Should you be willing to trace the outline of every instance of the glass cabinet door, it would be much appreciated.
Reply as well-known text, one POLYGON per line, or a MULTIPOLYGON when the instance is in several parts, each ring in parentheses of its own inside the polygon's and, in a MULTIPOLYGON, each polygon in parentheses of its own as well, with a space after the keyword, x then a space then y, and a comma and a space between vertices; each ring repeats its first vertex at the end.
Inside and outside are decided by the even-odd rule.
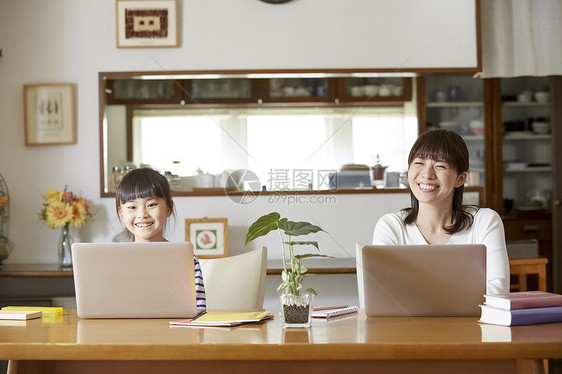
POLYGON ((505 214, 512 210, 516 212, 533 211, 548 211, 550 207, 550 199, 552 180, 552 153, 551 142, 549 80, 545 77, 522 77, 520 78, 506 78, 501 80, 501 98, 502 102, 501 115, 504 134, 502 145, 503 169, 503 193, 505 214))
POLYGON ((334 84, 333 79, 327 78, 305 78, 296 77, 292 78, 271 78, 267 80, 267 94, 264 99, 265 101, 276 102, 311 101, 331 101, 333 97, 334 84))
POLYGON ((455 75, 437 75, 435 76, 426 76, 425 85, 426 117, 426 125, 427 129, 436 128, 441 128, 455 131, 464 137, 469 151, 470 165, 467 183, 470 186, 485 186, 485 166, 484 120, 483 83, 481 79, 476 79, 471 76, 455 75))
POLYGON ((179 97, 180 85, 177 81, 171 80, 164 80, 156 79, 152 80, 130 79, 108 79, 106 83, 105 91, 108 99, 108 103, 113 104, 126 104, 131 102, 140 103, 148 102, 149 103, 175 103, 179 102, 179 97))
POLYGON ((185 83, 187 86, 186 92, 188 93, 187 102, 250 102, 252 97, 252 80, 248 78, 223 78, 221 79, 196 79, 186 80, 185 83))
POLYGON ((338 100, 345 102, 361 102, 367 105, 372 102, 389 101, 403 102, 411 100, 411 78, 374 77, 354 77, 350 78, 338 78, 338 100))

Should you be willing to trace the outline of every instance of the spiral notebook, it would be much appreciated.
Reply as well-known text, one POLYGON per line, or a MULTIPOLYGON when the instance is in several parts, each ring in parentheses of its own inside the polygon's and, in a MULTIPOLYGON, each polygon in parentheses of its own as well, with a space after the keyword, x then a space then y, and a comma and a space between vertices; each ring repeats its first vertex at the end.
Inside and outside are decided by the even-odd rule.
POLYGON ((317 310, 313 310, 312 315, 312 317, 319 318, 328 318, 357 312, 359 308, 357 307, 359 306, 353 306, 349 307, 332 309, 317 310))

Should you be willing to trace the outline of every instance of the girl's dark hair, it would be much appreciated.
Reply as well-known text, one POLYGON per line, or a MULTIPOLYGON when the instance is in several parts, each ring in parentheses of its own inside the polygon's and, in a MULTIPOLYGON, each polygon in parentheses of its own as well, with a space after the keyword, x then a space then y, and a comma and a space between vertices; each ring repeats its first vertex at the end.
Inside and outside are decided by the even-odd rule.
POLYGON ((162 174, 155 170, 150 168, 140 168, 131 170, 125 174, 116 191, 116 207, 117 213, 119 216, 120 205, 138 198, 156 197, 165 199, 169 208, 173 210, 173 203, 170 186, 167 179, 162 174))
MULTIPOLYGON (((460 135, 453 131, 440 129, 426 132, 420 135, 412 147, 408 157, 408 168, 412 162, 416 158, 430 159, 435 161, 442 160, 448 163, 459 174, 469 171, 469 154, 465 141, 460 135)), ((455 188, 453 195, 452 209, 452 225, 443 227, 444 231, 451 235, 471 226, 473 222, 473 216, 466 210, 470 208, 477 210, 479 207, 462 205, 464 189, 464 185, 455 188)), ((412 192, 410 194, 412 207, 404 209, 407 215, 404 221, 407 225, 415 222, 419 211, 419 202, 412 192)))

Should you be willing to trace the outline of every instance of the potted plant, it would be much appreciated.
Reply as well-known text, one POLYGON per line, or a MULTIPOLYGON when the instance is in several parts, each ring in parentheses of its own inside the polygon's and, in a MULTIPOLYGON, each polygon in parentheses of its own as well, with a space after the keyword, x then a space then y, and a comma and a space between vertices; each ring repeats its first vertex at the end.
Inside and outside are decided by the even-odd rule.
POLYGON ((303 279, 308 276, 306 267, 301 264, 301 259, 312 257, 333 257, 325 255, 312 253, 300 254, 295 254, 294 246, 311 245, 319 249, 318 243, 314 241, 293 241, 292 237, 301 236, 322 231, 321 227, 302 221, 296 222, 290 221, 286 218, 281 218, 280 214, 275 211, 259 218, 250 227, 246 236, 245 244, 274 230, 278 230, 281 240, 283 265, 282 276, 282 281, 277 290, 282 292, 281 298, 282 312, 282 322, 284 327, 306 327, 310 326, 313 296, 317 293, 311 288, 303 289, 303 279))

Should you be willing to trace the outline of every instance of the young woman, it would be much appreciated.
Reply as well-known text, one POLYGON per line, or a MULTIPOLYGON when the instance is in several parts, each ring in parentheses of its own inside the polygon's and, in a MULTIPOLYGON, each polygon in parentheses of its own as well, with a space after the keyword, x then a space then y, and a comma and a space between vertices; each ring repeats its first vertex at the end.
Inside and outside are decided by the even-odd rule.
MULTIPOLYGON (((129 171, 123 178, 116 191, 116 210, 119 217, 133 236, 135 242, 166 242, 163 232, 168 219, 174 212, 174 206, 168 181, 161 173, 149 168, 141 168, 129 171)), ((195 275, 195 285, 198 313, 204 311, 206 307, 205 289, 200 265, 198 260, 194 255, 195 275)))
POLYGON ((503 224, 500 216, 493 209, 464 206, 462 202, 465 183, 469 166, 469 153, 463 138, 455 132, 446 130, 433 130, 420 135, 411 149, 408 159, 408 180, 411 191, 411 207, 396 213, 384 215, 378 222, 374 230, 373 244, 382 245, 445 244, 484 244, 487 249, 487 294, 509 292, 509 268, 503 224))

